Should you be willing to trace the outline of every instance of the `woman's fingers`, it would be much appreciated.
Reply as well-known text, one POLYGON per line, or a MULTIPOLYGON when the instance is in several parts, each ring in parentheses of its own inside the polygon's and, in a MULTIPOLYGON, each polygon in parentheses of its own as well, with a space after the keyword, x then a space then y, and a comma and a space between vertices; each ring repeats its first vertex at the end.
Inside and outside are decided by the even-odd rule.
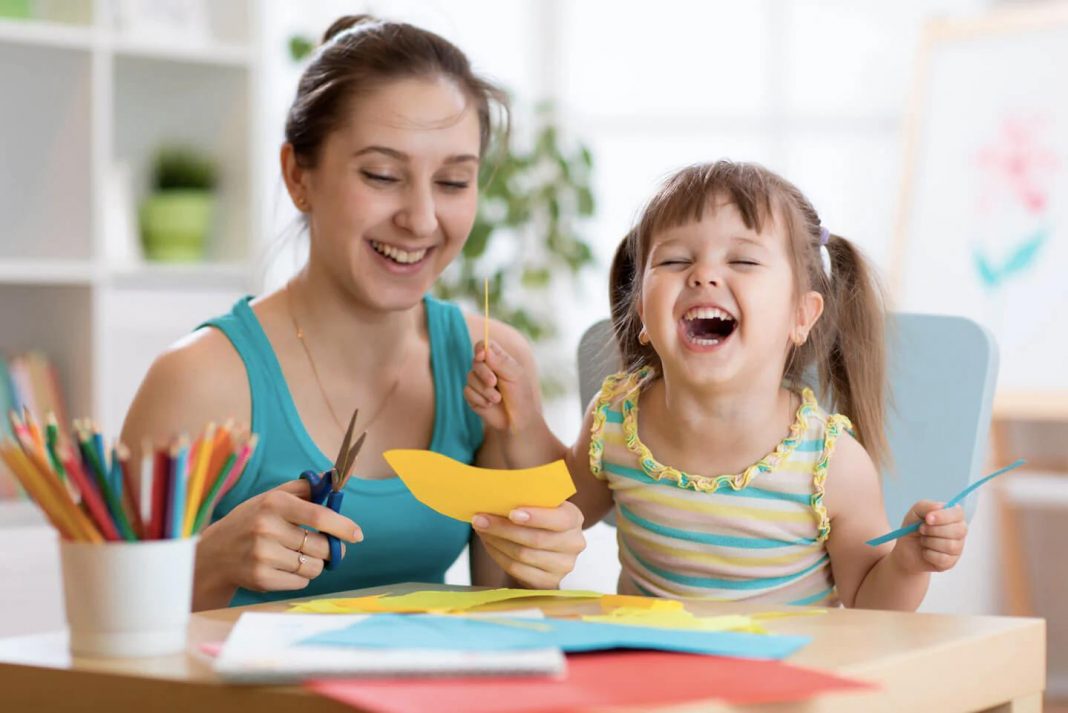
POLYGON ((534 589, 553 589, 558 587, 564 573, 558 574, 544 570, 513 558, 498 546, 502 542, 494 538, 483 537, 482 540, 486 550, 490 556, 505 573, 522 583, 534 589))
POLYGON ((309 527, 325 534, 330 534, 342 540, 350 542, 360 542, 363 538, 363 533, 354 521, 323 506, 303 500, 279 488, 277 488, 265 494, 265 508, 279 515, 288 522, 296 525, 309 527))

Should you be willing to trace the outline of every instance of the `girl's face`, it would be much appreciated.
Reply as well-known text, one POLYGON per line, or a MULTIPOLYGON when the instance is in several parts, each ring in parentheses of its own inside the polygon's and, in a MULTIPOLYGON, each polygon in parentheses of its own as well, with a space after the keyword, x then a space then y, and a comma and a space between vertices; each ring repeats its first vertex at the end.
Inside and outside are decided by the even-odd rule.
POLYGON ((795 336, 806 336, 822 310, 822 296, 812 291, 795 301, 793 271, 785 233, 779 220, 766 221, 762 233, 746 227, 737 206, 722 199, 714 201, 700 221, 665 230, 654 236, 644 270, 639 312, 651 341, 667 372, 673 372, 689 383, 705 385, 747 384, 759 379, 762 383, 778 383, 782 377, 789 348, 795 336))
POLYGON ((476 106, 451 80, 413 78, 394 81, 353 100, 350 121, 324 141, 316 167, 307 169, 286 165, 287 182, 295 199, 303 198, 308 208, 312 260, 338 281, 361 303, 385 310, 409 308, 418 302, 461 249, 473 225, 477 209, 480 129, 476 106))

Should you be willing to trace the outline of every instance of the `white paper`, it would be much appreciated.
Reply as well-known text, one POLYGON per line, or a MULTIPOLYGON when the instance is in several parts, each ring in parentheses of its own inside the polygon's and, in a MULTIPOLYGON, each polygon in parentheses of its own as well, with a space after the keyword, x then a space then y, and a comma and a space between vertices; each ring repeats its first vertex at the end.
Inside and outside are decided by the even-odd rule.
MULTIPOLYGON (((246 612, 239 618, 214 663, 215 672, 226 681, 240 683, 289 683, 311 678, 346 676, 443 675, 467 674, 482 675, 554 675, 563 673, 567 663, 560 649, 510 651, 436 651, 405 649, 360 649, 348 647, 297 645, 299 641, 324 632, 347 627, 365 618, 366 614, 342 615, 267 613, 246 612)), ((506 616, 505 612, 493 612, 494 617, 506 616)), ((519 612, 507 612, 514 617, 519 612)))

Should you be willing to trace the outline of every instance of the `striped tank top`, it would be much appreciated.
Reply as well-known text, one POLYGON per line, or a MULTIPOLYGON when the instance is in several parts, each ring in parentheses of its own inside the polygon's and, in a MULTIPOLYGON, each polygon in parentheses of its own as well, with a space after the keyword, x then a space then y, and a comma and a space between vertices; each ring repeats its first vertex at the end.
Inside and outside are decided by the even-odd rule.
POLYGON ((659 462, 638 437, 638 394, 651 373, 649 369, 608 376, 595 400, 590 449, 590 471, 610 487, 614 501, 621 570, 619 593, 672 597, 693 597, 786 604, 831 606, 838 603, 826 545, 831 525, 823 501, 827 468, 839 434, 852 426, 844 415, 829 415, 819 407, 811 390, 806 388, 789 433, 772 452, 739 474, 709 476, 687 473, 659 462))

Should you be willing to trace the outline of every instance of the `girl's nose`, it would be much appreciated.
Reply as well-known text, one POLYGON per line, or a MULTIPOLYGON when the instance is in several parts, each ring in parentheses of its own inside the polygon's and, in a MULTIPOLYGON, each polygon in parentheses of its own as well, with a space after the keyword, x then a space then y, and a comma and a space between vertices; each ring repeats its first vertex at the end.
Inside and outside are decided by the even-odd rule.
POLYGON ((692 288, 698 288, 704 285, 715 286, 719 286, 719 279, 713 267, 708 265, 697 264, 691 270, 687 280, 688 286, 692 288))

